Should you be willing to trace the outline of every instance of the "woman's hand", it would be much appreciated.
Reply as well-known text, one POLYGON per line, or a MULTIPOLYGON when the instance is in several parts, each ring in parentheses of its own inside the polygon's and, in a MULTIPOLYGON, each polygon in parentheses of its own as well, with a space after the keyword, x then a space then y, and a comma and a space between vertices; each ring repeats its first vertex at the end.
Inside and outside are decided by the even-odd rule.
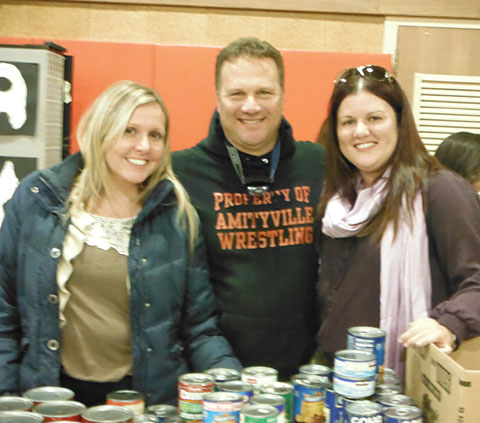
POLYGON ((409 324, 408 330, 399 336, 399 342, 403 344, 406 348, 410 346, 416 346, 420 347, 428 344, 433 343, 443 352, 447 354, 451 353, 455 348, 456 337, 450 330, 433 319, 429 318, 421 318, 409 324))

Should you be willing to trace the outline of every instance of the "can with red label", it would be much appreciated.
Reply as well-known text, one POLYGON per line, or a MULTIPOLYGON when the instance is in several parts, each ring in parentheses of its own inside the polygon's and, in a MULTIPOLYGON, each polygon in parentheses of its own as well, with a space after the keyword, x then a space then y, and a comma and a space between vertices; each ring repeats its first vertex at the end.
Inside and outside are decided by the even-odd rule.
POLYGON ((203 421, 203 410, 202 406, 204 395, 215 390, 215 379, 213 376, 203 373, 188 373, 180 376, 178 384, 178 406, 180 417, 184 420, 199 422, 203 421))
POLYGON ((276 382, 278 379, 278 371, 274 368, 262 366, 252 366, 243 369, 241 376, 241 380, 249 383, 253 385, 254 392, 259 392, 261 385, 268 383, 276 382))
POLYGON ((16 396, 2 396, 0 399, 0 412, 7 411, 31 411, 34 405, 33 401, 27 398, 16 396))
POLYGON ((135 415, 139 415, 144 412, 145 404, 144 396, 140 392, 132 390, 119 390, 111 392, 107 395, 106 404, 109 405, 114 405, 128 408, 132 410, 135 415))
POLYGON ((35 412, 27 411, 4 411, 0 413, 0 423, 43 423, 44 421, 43 416, 35 412))
POLYGON ((44 386, 33 388, 28 390, 23 393, 23 397, 30 399, 36 404, 38 404, 47 401, 56 401, 73 400, 74 396, 74 392, 67 388, 56 386, 44 386))
POLYGON ((82 421, 86 423, 130 423, 134 421, 134 415, 132 410, 128 408, 119 406, 111 405, 99 405, 88 408, 81 413, 82 421))
POLYGON ((34 411, 43 416, 45 422, 58 421, 72 421, 81 422, 81 413, 86 409, 85 405, 79 402, 75 401, 46 401, 35 406, 34 411))

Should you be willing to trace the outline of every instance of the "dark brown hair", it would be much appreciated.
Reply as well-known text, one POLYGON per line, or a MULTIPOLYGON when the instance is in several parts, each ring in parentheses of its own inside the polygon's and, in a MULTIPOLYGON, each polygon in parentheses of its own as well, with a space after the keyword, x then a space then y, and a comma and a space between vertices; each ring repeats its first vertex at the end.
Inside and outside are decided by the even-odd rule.
POLYGON ((476 134, 463 131, 450 135, 445 138, 436 151, 435 156, 441 164, 459 174, 473 185, 480 180, 480 134, 476 134))
POLYGON ((367 66, 363 67, 347 69, 336 82, 330 101, 328 114, 320 132, 318 141, 326 147, 327 164, 322 195, 318 208, 318 218, 322 218, 329 200, 337 193, 346 199, 353 206, 357 196, 355 188, 359 174, 358 170, 340 151, 337 134, 337 116, 340 105, 347 96, 363 91, 369 92, 387 102, 393 109, 396 115, 398 132, 398 142, 394 152, 384 169, 391 166, 392 171, 386 187, 388 191, 384 205, 359 236, 365 236, 374 233, 380 238, 389 222, 393 221, 396 232, 402 206, 402 198, 406 198, 408 210, 412 210, 413 201, 419 190, 425 188, 428 178, 438 167, 436 159, 429 154, 421 140, 415 125, 414 118, 406 95, 395 79, 383 68, 376 66, 367 66), (377 70, 384 70, 383 77, 376 77, 382 73, 374 72, 370 75, 361 71, 369 67, 377 70))

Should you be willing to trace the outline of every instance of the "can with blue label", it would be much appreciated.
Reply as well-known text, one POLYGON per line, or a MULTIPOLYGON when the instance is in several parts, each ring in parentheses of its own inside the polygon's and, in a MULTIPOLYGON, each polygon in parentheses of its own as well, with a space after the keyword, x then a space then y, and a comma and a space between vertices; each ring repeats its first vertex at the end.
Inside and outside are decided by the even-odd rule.
POLYGON ((288 382, 272 382, 272 383, 261 385, 260 389, 261 393, 265 393, 274 394, 282 396, 285 400, 285 417, 287 422, 292 423, 293 413, 294 389, 292 384, 288 382))
POLYGON ((423 414, 422 410, 414 406, 394 406, 389 408, 384 411, 385 417, 385 423, 423 423, 423 414))
POLYGON ((369 377, 365 378, 357 378, 349 377, 341 375, 334 373, 333 380, 333 384, 335 392, 345 397, 353 399, 366 399, 374 395, 375 391, 375 385, 376 377, 374 376, 369 377))
POLYGON ((336 352, 334 362, 334 372, 337 374, 349 377, 358 378, 363 378, 376 377, 376 356, 371 352, 356 350, 342 350, 336 352))
POLYGON ((326 382, 331 382, 331 378, 333 373, 331 368, 330 367, 318 364, 306 364, 299 367, 299 373, 302 374, 311 374, 316 375, 323 378, 326 382))
POLYGON ((239 393, 221 392, 206 393, 203 399, 203 423, 238 423, 240 419, 240 411, 244 403, 243 397, 239 393))
POLYGON ((383 407, 379 404, 374 402, 368 401, 356 401, 346 405, 345 412, 343 418, 343 423, 383 423, 383 407))
POLYGON ((298 422, 315 421, 323 418, 323 410, 325 395, 325 387, 329 385, 322 378, 315 375, 303 374, 293 375, 291 380, 294 388, 293 421, 298 422))
POLYGON ((406 405, 408 406, 415 405, 413 399, 407 395, 398 393, 398 394, 385 395, 380 397, 375 400, 380 403, 385 409, 393 406, 406 405))
POLYGON ((376 357, 376 372, 382 375, 384 367, 385 347, 386 332, 379 328, 364 326, 358 326, 356 327, 352 327, 348 329, 347 338, 347 349, 359 350, 373 353, 376 357))
POLYGON ((329 383, 325 388, 325 395, 323 411, 325 423, 343 423, 342 416, 343 402, 343 398, 333 390, 333 383, 329 383))
POLYGON ((229 381, 231 382, 217 383, 217 390, 220 392, 230 392, 237 393, 242 395, 245 403, 249 401, 253 394, 253 385, 247 382, 239 381, 229 381))

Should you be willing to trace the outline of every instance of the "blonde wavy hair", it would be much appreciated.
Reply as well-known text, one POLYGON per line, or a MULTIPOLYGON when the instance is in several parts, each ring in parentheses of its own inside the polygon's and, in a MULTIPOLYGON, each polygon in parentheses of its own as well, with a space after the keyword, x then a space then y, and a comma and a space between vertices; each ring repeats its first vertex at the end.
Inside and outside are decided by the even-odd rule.
POLYGON ((90 211, 95 203, 112 183, 108 166, 105 157, 106 150, 120 140, 124 134, 131 116, 135 109, 142 105, 154 103, 158 104, 161 108, 165 117, 165 147, 162 159, 158 167, 143 183, 139 184, 138 202, 143 203, 148 195, 161 180, 170 180, 173 184, 178 204, 178 213, 177 218, 181 227, 189 234, 189 243, 191 250, 195 244, 198 233, 198 218, 195 210, 185 189, 173 173, 169 137, 169 117, 167 109, 162 99, 155 90, 132 81, 119 81, 106 89, 94 102, 81 118, 77 130, 77 139, 84 162, 84 166, 77 178, 67 203, 69 210, 73 207, 84 207, 86 211, 90 211))

